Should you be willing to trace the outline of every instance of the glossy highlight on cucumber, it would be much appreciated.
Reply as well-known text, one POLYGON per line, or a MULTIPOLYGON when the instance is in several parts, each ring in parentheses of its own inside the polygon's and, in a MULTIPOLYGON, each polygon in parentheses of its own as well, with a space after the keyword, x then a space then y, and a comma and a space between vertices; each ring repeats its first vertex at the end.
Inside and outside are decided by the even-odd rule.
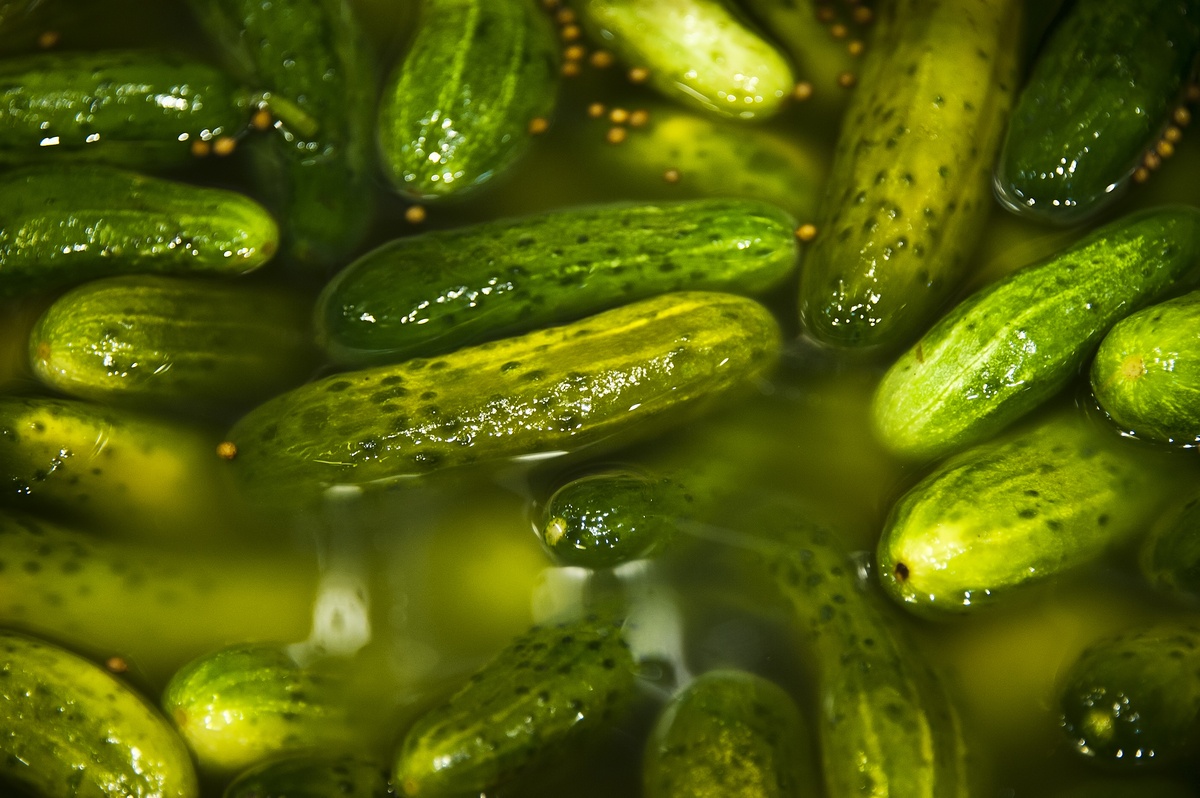
POLYGON ((387 768, 365 757, 347 755, 336 757, 302 755, 273 760, 242 773, 226 788, 223 798, 331 798, 392 798, 395 794, 391 787, 387 768))

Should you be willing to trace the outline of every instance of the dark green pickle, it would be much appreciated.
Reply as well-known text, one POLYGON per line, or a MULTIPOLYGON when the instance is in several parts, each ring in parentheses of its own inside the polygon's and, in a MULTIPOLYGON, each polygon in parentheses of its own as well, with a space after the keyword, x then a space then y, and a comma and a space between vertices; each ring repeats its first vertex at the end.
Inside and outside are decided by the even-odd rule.
POLYGON ((303 755, 274 760, 253 768, 239 775, 225 790, 222 798, 335 798, 390 798, 395 794, 389 782, 389 771, 380 763, 358 756, 331 757, 303 755))
POLYGON ((1193 495, 1160 518, 1143 541, 1140 554, 1141 572, 1154 587, 1167 594, 1190 603, 1200 602, 1200 495, 1193 495))

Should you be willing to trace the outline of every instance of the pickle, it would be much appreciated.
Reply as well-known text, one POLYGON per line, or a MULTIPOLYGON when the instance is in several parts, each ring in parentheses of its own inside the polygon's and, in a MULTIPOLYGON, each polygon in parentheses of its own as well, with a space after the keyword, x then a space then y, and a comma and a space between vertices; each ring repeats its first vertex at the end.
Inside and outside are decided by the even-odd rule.
POLYGON ((1139 561, 1142 573, 1153 586, 1165 593, 1183 601, 1193 603, 1200 601, 1200 496, 1193 495, 1165 514, 1154 524, 1142 544, 1139 561))
POLYGON ((392 798, 394 794, 390 786, 388 770, 375 761, 354 756, 335 757, 304 755, 273 760, 241 774, 226 788, 223 798, 348 798, 392 798))

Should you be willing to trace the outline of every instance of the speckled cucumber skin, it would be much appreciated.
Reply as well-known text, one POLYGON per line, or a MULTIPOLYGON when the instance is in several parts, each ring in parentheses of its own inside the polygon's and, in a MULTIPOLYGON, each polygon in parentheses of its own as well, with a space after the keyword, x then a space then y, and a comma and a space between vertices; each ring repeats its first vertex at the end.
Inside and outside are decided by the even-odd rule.
POLYGON ((1099 432, 1069 416, 1057 416, 1001 442, 977 446, 949 460, 904 495, 892 509, 878 547, 879 577, 887 593, 908 610, 929 617, 971 613, 1004 599, 1022 587, 1048 579, 1095 559, 1145 526, 1161 493, 1162 476, 1133 453, 1119 449, 1099 432))
POLYGON ((893 349, 908 343, 925 328, 960 282, 991 207, 991 170, 1016 88, 1022 4, 1019 0, 989 0, 969 3, 952 0, 902 0, 882 6, 840 136, 817 227, 819 234, 808 254, 801 290, 801 314, 809 332, 821 341, 839 346, 893 349))
POLYGON ((238 776, 225 790, 223 798, 358 798, 390 798, 396 794, 391 787, 387 768, 376 762, 361 757, 349 756, 329 758, 305 755, 275 760, 256 767, 238 776))
POLYGON ((94 796, 98 798, 195 798, 198 794, 196 776, 185 746, 155 709, 123 683, 98 666, 54 645, 8 631, 0 631, 0 772, 0 777, 48 796, 94 796))
POLYGON ((192 143, 213 137, 238 134, 249 122, 251 95, 223 73, 207 65, 147 51, 45 53, 7 60, 0 67, 0 92, 5 98, 6 113, 0 120, 0 162, 27 164, 36 161, 93 161, 129 166, 157 167, 190 163, 192 143))
POLYGON ((1141 572, 1154 587, 1164 593, 1189 604, 1200 603, 1200 496, 1192 495, 1180 506, 1174 507, 1158 519, 1143 542, 1140 550, 1139 563, 1141 572))
POLYGON ((1114 323, 1147 304, 1195 283, 1200 252, 1200 209, 1167 205, 1127 216, 1101 229, 1049 260, 1020 270, 966 298, 891 366, 872 399, 872 422, 879 439, 896 454, 915 459, 936 457, 989 438, 1054 394, 1075 377, 1088 356, 1114 323))
POLYGON ((643 764, 644 796, 648 798, 705 798, 725 795, 729 798, 789 798, 819 794, 819 777, 812 762, 808 735, 799 712, 790 696, 772 682, 743 671, 724 670, 705 673, 672 698, 658 719, 647 743, 643 764))
POLYGON ((1063 730, 1077 753, 1089 759, 1128 771, 1150 767, 1185 753, 1194 739, 1200 712, 1200 627, 1174 623, 1131 632, 1099 643, 1086 650, 1068 672, 1060 698, 1063 730))
POLYGON ((1102 341, 1091 368, 1091 382, 1096 399, 1116 424, 1140 437, 1172 443, 1193 444, 1200 440, 1200 292, 1193 293, 1143 310, 1119 322, 1102 341))
POLYGON ((24 169, 0 177, 0 296, 62 286, 112 274, 149 272, 230 276, 251 272, 269 261, 278 247, 278 228, 268 212, 252 200, 237 193, 152 178, 109 167, 78 164, 24 169))
POLYGON ((686 291, 646 300, 562 326, 462 350, 443 357, 331 376, 278 397, 246 415, 228 435, 239 451, 230 468, 246 487, 384 483, 455 466, 574 449, 617 435, 638 436, 655 432, 748 385, 773 365, 779 350, 779 330, 769 312, 753 301, 725 294, 686 291))
POLYGON ((792 90, 795 82, 788 61, 768 42, 744 25, 721 0, 574 0, 582 22, 597 45, 614 51, 627 66, 648 69, 648 83, 669 99, 709 111, 723 117, 740 120, 763 120, 777 113, 792 90))
POLYGON ((30 334, 29 352, 34 373, 44 383, 67 394, 100 401, 154 407, 208 404, 245 405, 264 399, 302 381, 312 367, 303 303, 285 295, 215 282, 141 275, 94 281, 67 292, 44 313, 30 334))
POLYGON ((417 32, 407 55, 389 76, 381 98, 379 128, 384 170, 397 190, 414 198, 449 197, 484 182, 507 169, 531 141, 530 122, 536 118, 548 119, 555 106, 558 78, 558 46, 548 14, 533 0, 424 0, 417 32))
POLYGON ((522 333, 673 290, 719 290, 756 295, 778 284, 794 269, 797 258, 793 219, 772 205, 748 200, 710 200, 695 202, 615 206, 552 213, 397 239, 367 254, 339 274, 321 294, 315 314, 318 339, 336 360, 350 363, 387 362, 448 352, 471 343, 522 333))
POLYGON ((1168 122, 1200 51, 1200 3, 1195 0, 1154 0, 1133 4, 1116 0, 1082 0, 1073 6, 1045 44, 1014 110, 1002 153, 996 165, 995 194, 1011 210, 1047 221, 1073 225, 1095 214, 1122 196, 1131 176, 1168 122))
POLYGON ((637 695, 635 665, 624 637, 624 619, 593 615, 572 623, 534 628, 514 641, 443 704, 420 718, 409 730, 397 752, 392 779, 403 795, 442 798, 481 793, 537 765, 572 742, 578 743, 615 720, 637 695))

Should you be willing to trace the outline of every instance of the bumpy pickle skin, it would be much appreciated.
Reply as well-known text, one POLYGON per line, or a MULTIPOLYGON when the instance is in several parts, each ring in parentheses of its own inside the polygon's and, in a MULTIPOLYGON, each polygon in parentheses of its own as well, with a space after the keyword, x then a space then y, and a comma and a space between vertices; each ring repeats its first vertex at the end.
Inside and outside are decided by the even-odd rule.
POLYGON ((339 798, 392 798, 395 794, 390 785, 388 769, 380 763, 358 756, 320 757, 308 754, 270 761, 241 774, 225 790, 222 798, 328 798, 335 795, 339 798))
POLYGON ((144 699, 102 668, 59 647, 9 631, 0 631, 0 674, 4 674, 0 700, 0 777, 41 795, 95 796, 99 798, 195 798, 199 795, 195 772, 185 747, 166 721, 144 699))
POLYGON ((1139 562, 1141 572, 1150 584, 1163 593, 1186 604, 1200 603, 1200 496, 1192 495, 1181 505, 1173 508, 1157 520, 1144 540, 1140 549, 1139 562))
POLYGON ((1200 52, 1200 3, 1195 0, 1154 0, 1133 4, 1115 0, 1085 0, 1075 3, 1045 44, 1014 110, 1002 153, 995 167, 995 194, 1004 206, 1017 213, 1060 224, 1074 224, 1090 218, 1120 198, 1147 150, 1153 146, 1169 121, 1200 52))
POLYGON ((532 139, 531 122, 536 119, 548 120, 555 106, 558 78, 558 47, 548 15, 534 0, 423 0, 417 32, 407 55, 389 76, 382 97, 379 115, 379 133, 384 170, 396 190, 410 197, 432 199, 457 195, 506 171, 532 139))
POLYGON ((323 291, 314 314, 318 340, 336 361, 348 363, 384 363, 452 351, 463 346, 564 322, 636 300, 678 290, 717 290, 758 295, 783 282, 796 266, 795 221, 777 207, 749 200, 708 200, 696 202, 648 204, 562 211, 397 239, 363 256, 340 273, 323 291))
POLYGON ((624 637, 625 620, 607 615, 591 615, 577 622, 534 628, 511 643, 443 704, 416 721, 397 750, 392 780, 406 797, 447 798, 489 790, 534 767, 572 743, 579 744, 617 720, 637 695, 636 666, 624 637))
POLYGON ((880 7, 874 34, 840 135, 813 246, 808 252, 801 290, 801 316, 810 334, 829 345, 896 350, 922 332, 961 281, 991 205, 991 170, 1016 89, 1022 3, 1018 0, 969 3, 940 0, 903 0, 880 7))
POLYGON ((903 496, 892 509, 878 547, 879 577, 887 593, 905 608, 921 616, 933 618, 972 613, 1003 600, 1020 589, 1054 577, 1093 560, 1142 529, 1152 515, 1166 475, 1133 453, 1118 448, 1102 433, 1069 415, 1059 415, 1003 441, 977 446, 947 461, 903 496))
POLYGON ((1125 771, 1146 768, 1185 754, 1194 736, 1200 712, 1200 629, 1193 625, 1165 624, 1103 641, 1086 650, 1068 672, 1060 699, 1063 730, 1078 755, 1125 771))
POLYGON ((887 371, 872 401, 872 424, 879 439, 894 453, 911 459, 931 459, 985 440, 1062 389, 1074 377, 1100 340, 1120 319, 1171 292, 1194 285, 1200 256, 1200 210, 1182 206, 1162 206, 1119 219, 1042 263, 1026 267, 968 297, 943 318, 887 371))
POLYGON ((643 764, 644 796, 651 798, 795 798, 819 794, 819 778, 813 764, 807 730, 792 697, 770 681, 743 671, 722 670, 705 673, 673 697, 660 716, 647 743, 643 764))

